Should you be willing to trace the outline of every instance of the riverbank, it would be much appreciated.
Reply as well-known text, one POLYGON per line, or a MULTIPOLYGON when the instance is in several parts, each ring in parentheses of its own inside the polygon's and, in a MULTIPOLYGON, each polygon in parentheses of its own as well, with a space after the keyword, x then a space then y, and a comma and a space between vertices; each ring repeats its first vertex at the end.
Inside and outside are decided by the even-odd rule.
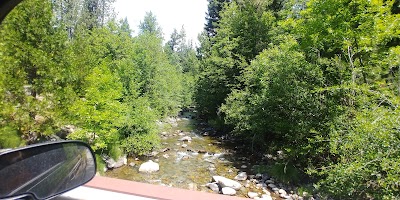
POLYGON ((221 185, 214 177, 219 176, 224 177, 237 182, 241 185, 232 195, 243 197, 270 199, 303 199, 303 197, 296 194, 294 188, 287 187, 277 182, 262 170, 262 166, 266 164, 264 161, 257 162, 244 155, 239 155, 234 148, 229 148, 226 144, 227 140, 222 137, 210 137, 215 134, 214 130, 203 123, 195 120, 195 113, 191 112, 186 112, 177 118, 171 118, 165 123, 158 123, 162 130, 160 134, 162 142, 161 148, 146 156, 135 158, 128 158, 128 165, 115 169, 106 172, 105 175, 109 177, 167 186, 207 192, 222 193, 223 184, 221 185), (139 172, 140 166, 149 160, 151 160, 159 165, 159 170, 152 173, 145 173, 139 172))

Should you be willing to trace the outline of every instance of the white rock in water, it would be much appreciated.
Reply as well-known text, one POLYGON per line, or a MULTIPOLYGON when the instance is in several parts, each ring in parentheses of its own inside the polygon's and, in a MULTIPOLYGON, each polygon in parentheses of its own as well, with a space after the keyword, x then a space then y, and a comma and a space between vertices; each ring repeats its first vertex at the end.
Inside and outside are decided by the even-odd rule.
POLYGON ((266 194, 263 194, 261 199, 259 200, 273 200, 271 196, 266 194))
POLYGON ((219 192, 219 188, 217 184, 215 183, 207 183, 206 186, 210 188, 212 190, 217 193, 219 192))
POLYGON ((232 188, 236 190, 239 190, 242 186, 239 182, 220 176, 214 176, 212 177, 214 181, 221 185, 221 187, 228 187, 232 188))
POLYGON ((272 180, 266 180, 265 183, 268 184, 274 184, 274 181, 272 180))
POLYGON ((248 197, 254 199, 256 197, 258 197, 258 193, 254 192, 248 192, 248 197))
POLYGON ((287 192, 283 189, 279 189, 278 193, 279 191, 279 194, 287 195, 287 192))
POLYGON ((185 133, 183 132, 181 132, 177 135, 181 136, 185 136, 185 133))
POLYGON ((280 197, 284 199, 292 199, 290 195, 284 194, 280 194, 280 197))
POLYGON ((270 196, 271 194, 268 190, 264 189, 263 188, 263 193, 266 195, 270 196))
POLYGON ((144 163, 140 165, 139 172, 144 172, 149 173, 159 171, 159 164, 152 161, 152 160, 148 160, 150 161, 144 163))
POLYGON ((243 181, 247 179, 247 173, 245 172, 239 172, 238 174, 234 179, 236 180, 243 181))
POLYGON ((222 190, 222 194, 227 195, 235 195, 236 194, 236 190, 232 188, 228 187, 223 187, 222 190))
POLYGON ((180 138, 179 141, 190 141, 193 139, 191 137, 187 136, 180 138))

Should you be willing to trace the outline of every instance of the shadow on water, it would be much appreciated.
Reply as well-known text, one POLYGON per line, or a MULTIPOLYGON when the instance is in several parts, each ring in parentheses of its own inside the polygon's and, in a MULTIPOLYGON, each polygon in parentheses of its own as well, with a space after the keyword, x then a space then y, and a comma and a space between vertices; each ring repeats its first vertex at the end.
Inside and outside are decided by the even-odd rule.
MULTIPOLYGON (((211 182, 213 176, 217 175, 226 177, 232 179, 241 171, 247 172, 247 174, 256 174, 251 169, 255 164, 259 165, 261 162, 255 163, 249 156, 235 150, 235 144, 216 137, 210 136, 213 130, 205 124, 197 121, 194 118, 195 112, 185 112, 175 121, 169 122, 173 125, 164 124, 164 128, 160 134, 162 146, 158 151, 152 152, 152 156, 141 157, 140 159, 128 158, 128 165, 106 172, 105 175, 109 177, 167 186, 201 191, 212 192, 205 184, 211 182), (156 162, 160 164, 160 171, 153 173, 140 173, 138 170, 141 164, 149 160, 156 162), (190 140, 181 140, 185 137, 190 137, 190 140)), ((238 191, 237 196, 245 197, 248 191, 259 192, 261 193, 261 189, 256 187, 256 183, 251 182, 247 181, 240 181, 242 185, 247 186, 238 191)))

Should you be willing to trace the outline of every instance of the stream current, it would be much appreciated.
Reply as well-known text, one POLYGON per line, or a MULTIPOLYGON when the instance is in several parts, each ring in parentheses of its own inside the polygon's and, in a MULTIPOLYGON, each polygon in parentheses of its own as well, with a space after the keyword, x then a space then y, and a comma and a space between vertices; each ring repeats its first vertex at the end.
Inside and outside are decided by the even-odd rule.
MULTIPOLYGON (((218 175, 233 179, 241 171, 247 172, 247 174, 253 174, 251 171, 251 164, 248 158, 239 156, 232 154, 230 149, 223 146, 221 141, 209 136, 208 133, 211 129, 206 127, 201 128, 197 128, 197 121, 191 118, 194 113, 188 112, 177 118, 175 125, 163 123, 162 133, 160 133, 162 147, 157 151, 153 152, 151 156, 145 156, 138 159, 128 158, 128 164, 120 168, 105 172, 105 176, 122 179, 186 189, 201 191, 211 192, 213 191, 204 185, 212 181, 212 176, 218 175), (151 160, 159 164, 160 168, 159 172, 149 173, 140 173, 138 169, 142 163, 151 160), (190 137, 192 141, 181 141, 182 137, 190 137)), ((248 181, 238 181, 243 185, 248 185, 237 192, 237 196, 246 197, 248 191, 259 192, 261 193, 261 189, 256 187, 255 184, 248 181)))

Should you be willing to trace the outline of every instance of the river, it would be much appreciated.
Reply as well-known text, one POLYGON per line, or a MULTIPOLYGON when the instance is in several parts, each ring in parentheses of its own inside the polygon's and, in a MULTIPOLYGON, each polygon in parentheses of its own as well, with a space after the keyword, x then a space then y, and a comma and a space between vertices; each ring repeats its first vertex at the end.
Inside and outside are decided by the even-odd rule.
MULTIPOLYGON (((164 127, 160 134, 162 139, 162 147, 157 151, 152 153, 158 155, 141 157, 139 159, 129 158, 128 159, 128 165, 112 170, 106 172, 105 175, 109 177, 154 184, 200 191, 212 192, 205 184, 211 182, 213 176, 218 175, 233 179, 240 171, 244 171, 248 174, 254 174, 251 168, 253 165, 247 157, 235 155, 230 148, 224 147, 222 142, 213 137, 207 136, 211 129, 205 126, 198 126, 198 122, 191 118, 196 113, 188 112, 177 119, 177 123, 173 126, 163 123, 164 127), (138 169, 142 163, 148 161, 149 159, 160 164, 160 171, 153 173, 139 173, 138 169), (181 141, 182 137, 191 137, 191 142, 185 141, 181 141), (133 168, 129 163, 134 163, 133 168)), ((245 197, 249 191, 262 193, 262 189, 256 186, 256 183, 248 181, 240 181, 245 187, 238 191, 237 196, 245 197)), ((273 196, 277 197, 271 192, 273 196)))

